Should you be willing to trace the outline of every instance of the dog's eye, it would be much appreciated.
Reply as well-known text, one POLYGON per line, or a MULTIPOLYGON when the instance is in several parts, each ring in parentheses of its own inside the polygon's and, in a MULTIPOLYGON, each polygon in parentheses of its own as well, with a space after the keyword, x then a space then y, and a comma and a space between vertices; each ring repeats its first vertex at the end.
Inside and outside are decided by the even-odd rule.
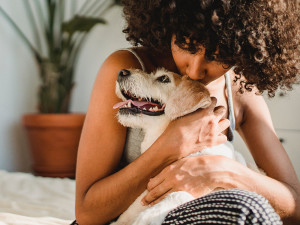
POLYGON ((157 81, 158 81, 162 83, 170 83, 170 79, 167 75, 163 75, 159 77, 158 76, 157 81))

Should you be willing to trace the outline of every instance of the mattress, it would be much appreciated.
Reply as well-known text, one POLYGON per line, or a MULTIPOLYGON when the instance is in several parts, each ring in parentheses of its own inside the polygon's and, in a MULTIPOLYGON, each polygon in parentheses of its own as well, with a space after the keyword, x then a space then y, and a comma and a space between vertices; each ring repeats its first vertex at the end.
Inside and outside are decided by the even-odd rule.
POLYGON ((14 172, 8 172, 0 169, 0 225, 41 225, 70 224, 75 218, 75 181, 67 178, 53 178, 39 177, 28 173, 14 172))

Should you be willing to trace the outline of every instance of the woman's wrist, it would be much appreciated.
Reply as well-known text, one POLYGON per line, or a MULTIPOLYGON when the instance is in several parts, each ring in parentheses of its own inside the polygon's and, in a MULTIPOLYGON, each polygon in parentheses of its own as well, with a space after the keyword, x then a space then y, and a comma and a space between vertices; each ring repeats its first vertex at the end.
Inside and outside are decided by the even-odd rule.
POLYGON ((183 157, 180 155, 180 151, 179 148, 180 144, 178 140, 172 139, 172 134, 171 134, 166 131, 164 132, 163 132, 161 136, 154 142, 150 148, 155 154, 159 155, 166 165, 168 165, 183 157), (171 135, 171 139, 170 137, 171 135))
POLYGON ((152 176, 154 176, 156 175, 162 170, 166 167, 174 162, 178 159, 175 154, 172 153, 172 147, 164 142, 165 141, 159 138, 146 150, 146 152, 142 155, 145 155, 145 157, 149 158, 149 154, 152 155, 150 158, 154 159, 157 166, 157 167, 153 172, 152 176))

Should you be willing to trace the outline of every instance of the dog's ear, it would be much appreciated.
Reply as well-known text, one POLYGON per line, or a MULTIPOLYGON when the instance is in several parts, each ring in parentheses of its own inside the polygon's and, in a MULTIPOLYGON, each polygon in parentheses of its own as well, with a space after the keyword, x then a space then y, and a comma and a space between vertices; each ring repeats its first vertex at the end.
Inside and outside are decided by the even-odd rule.
POLYGON ((191 80, 184 76, 174 91, 166 103, 165 114, 172 120, 185 115, 193 112, 200 108, 205 108, 211 104, 211 100, 209 92, 204 85, 197 81, 191 80))

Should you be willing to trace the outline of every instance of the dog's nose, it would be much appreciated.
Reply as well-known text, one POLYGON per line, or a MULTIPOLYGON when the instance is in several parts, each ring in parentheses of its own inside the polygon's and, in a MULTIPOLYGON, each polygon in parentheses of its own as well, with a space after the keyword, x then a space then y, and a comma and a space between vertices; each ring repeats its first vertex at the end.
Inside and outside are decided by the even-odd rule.
POLYGON ((130 71, 125 69, 123 69, 119 71, 118 75, 121 76, 129 76, 130 75, 130 71))

